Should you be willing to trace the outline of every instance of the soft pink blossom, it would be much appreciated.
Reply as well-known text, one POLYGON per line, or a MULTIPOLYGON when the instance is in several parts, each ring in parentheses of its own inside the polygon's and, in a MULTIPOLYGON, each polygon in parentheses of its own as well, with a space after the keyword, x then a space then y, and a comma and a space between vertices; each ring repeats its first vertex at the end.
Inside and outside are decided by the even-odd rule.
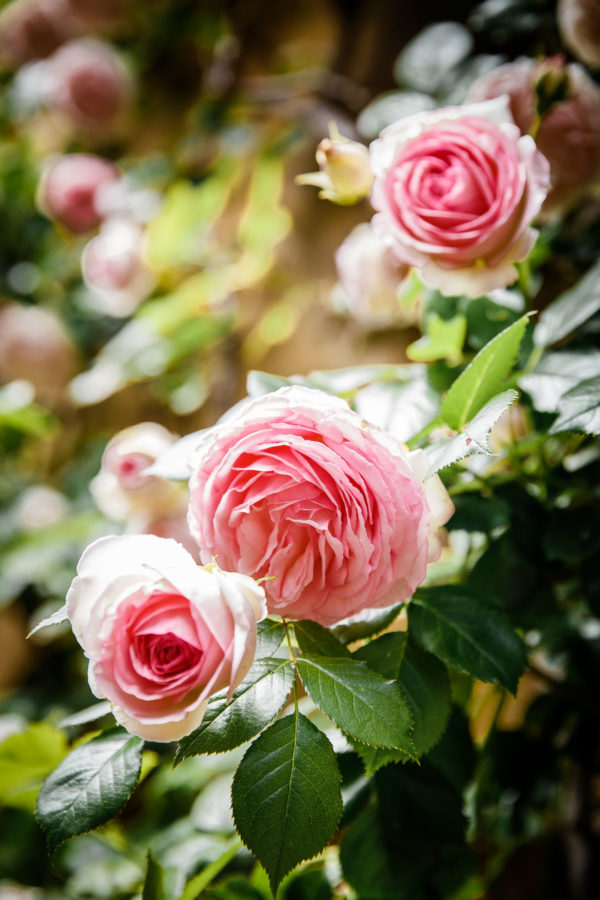
POLYGON ((96 155, 81 153, 74 153, 51 160, 45 167, 38 187, 37 198, 38 204, 45 214, 63 225, 74 233, 85 233, 97 227, 102 220, 103 216, 99 201, 103 191, 120 179, 120 173, 116 166, 107 160, 96 155))
POLYGON ((93 291, 96 305, 107 314, 119 317, 129 316, 151 292, 155 284, 155 278, 143 260, 144 231, 136 223, 125 218, 112 218, 104 222, 99 233, 87 243, 82 252, 81 265, 84 280, 89 288, 93 291))
POLYGON ((263 590, 246 576, 221 571, 217 566, 198 567, 185 549, 174 541, 146 535, 104 537, 89 546, 78 563, 78 573, 67 595, 67 613, 76 637, 89 660, 88 678, 94 695, 110 700, 115 717, 129 732, 154 741, 169 741, 181 738, 199 726, 211 696, 226 689, 229 697, 250 668, 256 651, 256 622, 266 614, 263 590))
POLYGON ((512 115, 522 133, 526 134, 534 127, 536 107, 536 82, 542 78, 563 79, 567 95, 564 100, 554 103, 542 117, 535 139, 539 150, 549 161, 551 187, 542 208, 542 215, 547 218, 562 212, 574 204, 600 175, 600 90, 581 66, 575 64, 565 65, 563 61, 555 58, 541 61, 523 58, 499 67, 483 75, 474 82, 469 91, 469 99, 473 101, 489 100, 504 94, 508 96, 512 115))
POLYGON ((424 112, 402 119, 385 129, 370 148, 374 177, 372 204, 378 212, 373 221, 374 230, 392 247, 399 259, 416 267, 425 283, 447 294, 461 294, 476 297, 513 282, 518 275, 514 263, 526 257, 535 242, 536 232, 528 226, 539 211, 548 189, 549 166, 530 136, 522 136, 510 117, 505 97, 489 102, 424 112))
MULTIPOLYGON (((269 611, 294 618, 305 618, 329 625, 370 607, 384 607, 408 598, 424 578, 428 560, 430 511, 423 486, 414 474, 405 448, 384 432, 368 424, 342 400, 312 389, 292 386, 255 399, 198 436, 198 444, 191 457, 189 524, 205 562, 215 555, 222 566, 259 578, 270 578, 264 584, 269 611)), ((445 522, 453 508, 447 503, 445 522)))

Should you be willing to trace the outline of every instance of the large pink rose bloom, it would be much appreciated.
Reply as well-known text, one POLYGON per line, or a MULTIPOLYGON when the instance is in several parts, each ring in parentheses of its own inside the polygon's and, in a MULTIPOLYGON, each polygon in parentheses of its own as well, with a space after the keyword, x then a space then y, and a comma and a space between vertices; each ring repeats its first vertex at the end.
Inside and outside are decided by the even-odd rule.
POLYGON ((189 524, 205 561, 216 555, 220 565, 258 578, 267 577, 264 586, 270 612, 293 618, 310 619, 328 626, 367 608, 387 606, 410 597, 426 575, 430 514, 424 489, 415 476, 402 447, 382 431, 368 425, 341 400, 315 390, 292 386, 259 398, 235 411, 217 426, 198 435, 199 444, 191 457, 189 524))
POLYGON ((424 112, 402 119, 388 127, 370 147, 374 178, 372 202, 378 213, 373 220, 373 227, 403 261, 416 267, 425 283, 449 295, 460 294, 475 297, 510 284, 518 277, 514 262, 526 258, 538 234, 528 226, 541 208, 549 186, 549 166, 530 136, 521 136, 510 115, 505 97, 488 102, 424 112))
POLYGON ((110 700, 114 716, 129 732, 150 740, 169 741, 181 738, 199 725, 211 696, 227 689, 229 697, 251 667, 256 647, 256 622, 266 614, 263 590, 248 577, 222 571, 215 566, 198 567, 183 547, 174 541, 146 534, 103 538, 89 546, 79 562, 78 573, 67 595, 67 613, 76 637, 90 660, 88 674, 91 689, 96 696, 110 700))

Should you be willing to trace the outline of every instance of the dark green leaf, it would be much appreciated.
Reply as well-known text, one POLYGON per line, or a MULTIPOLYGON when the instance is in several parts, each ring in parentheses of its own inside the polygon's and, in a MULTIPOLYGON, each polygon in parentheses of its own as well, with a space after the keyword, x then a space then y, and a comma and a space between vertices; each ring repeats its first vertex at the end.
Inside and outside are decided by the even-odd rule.
POLYGON ((365 644, 353 654, 354 658, 366 662, 369 667, 386 679, 394 680, 398 678, 406 649, 408 635, 407 632, 395 632, 385 634, 365 644))
POLYGON ((241 838, 266 869, 274 895, 283 877, 302 860, 310 858, 320 852, 334 833, 342 813, 339 772, 333 750, 325 735, 303 716, 296 713, 274 723, 249 747, 235 775, 232 788, 232 805, 235 823, 241 838))
POLYGON ((556 343, 566 337, 600 310, 600 262, 597 262, 576 285, 550 304, 541 314, 537 325, 534 331, 534 340, 536 345, 540 347, 546 347, 556 343))
POLYGON ((501 391, 503 383, 513 367, 528 321, 527 314, 502 331, 484 347, 451 386, 441 406, 441 416, 452 429, 460 430, 497 394, 501 391))
POLYGON ((480 532, 488 534, 496 529, 505 528, 509 522, 509 507, 504 501, 494 496, 485 496, 477 492, 470 492, 461 494, 454 494, 453 499, 455 510, 446 527, 450 530, 464 530, 470 532, 480 532))
POLYGON ((114 730, 102 734, 88 743, 74 749, 45 781, 38 798, 37 807, 38 820, 47 833, 50 846, 53 850, 66 840, 76 835, 93 829, 113 818, 122 808, 134 789, 140 773, 141 763, 142 740, 120 731, 114 730))
POLYGON ((408 706, 397 684, 386 680, 371 670, 365 663, 352 659, 331 659, 315 656, 305 656, 297 660, 298 672, 309 695, 325 714, 335 722, 342 731, 360 742, 371 746, 401 749, 411 757, 415 755, 411 734, 412 730, 412 720, 408 706))
POLYGON ((175 757, 176 764, 187 757, 203 753, 218 753, 233 749, 258 734, 274 717, 282 707, 292 688, 295 676, 289 660, 277 658, 256 659, 245 678, 235 691, 229 703, 225 694, 218 695, 211 699, 200 726, 179 742, 175 757))
POLYGON ((419 590, 409 605, 409 632, 424 648, 447 663, 479 680, 499 683, 515 694, 520 675, 526 664, 526 656, 523 642, 503 618, 488 607, 470 591, 458 585, 451 585, 419 590))
POLYGON ((331 631, 318 624, 308 621, 302 621, 294 623, 294 630, 300 648, 303 654, 314 654, 334 658, 350 658, 351 654, 344 645, 333 635, 331 631))
POLYGON ((582 382, 563 395, 558 402, 559 416, 550 429, 550 434, 573 430, 595 435, 600 434, 600 375, 582 382))
POLYGON ((148 851, 146 874, 143 887, 142 896, 142 900, 166 900, 164 880, 164 872, 162 867, 148 851))
POLYGON ((345 644, 348 644, 378 634, 390 625, 401 611, 403 604, 397 604, 388 608, 367 610, 332 629, 333 634, 345 644))
POLYGON ((278 650, 285 637, 285 626, 280 622, 267 618, 258 623, 257 628, 257 641, 256 658, 261 658, 271 656, 278 650))
POLYGON ((393 868, 393 863, 387 851, 385 836, 380 825, 377 807, 370 804, 348 828, 344 834, 340 849, 340 859, 344 877, 354 889, 359 897, 368 900, 407 900, 405 889, 405 881, 397 878, 393 868))

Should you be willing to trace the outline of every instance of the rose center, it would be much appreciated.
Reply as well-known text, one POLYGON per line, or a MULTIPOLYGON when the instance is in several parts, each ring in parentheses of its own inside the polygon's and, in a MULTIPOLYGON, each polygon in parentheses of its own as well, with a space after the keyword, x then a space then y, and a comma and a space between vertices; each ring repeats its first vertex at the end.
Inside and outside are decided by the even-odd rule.
POLYGON ((154 675, 162 677, 174 677, 198 664, 202 658, 203 652, 200 648, 194 646, 172 632, 168 632, 164 634, 144 634, 136 635, 133 642, 135 655, 151 670, 154 675))

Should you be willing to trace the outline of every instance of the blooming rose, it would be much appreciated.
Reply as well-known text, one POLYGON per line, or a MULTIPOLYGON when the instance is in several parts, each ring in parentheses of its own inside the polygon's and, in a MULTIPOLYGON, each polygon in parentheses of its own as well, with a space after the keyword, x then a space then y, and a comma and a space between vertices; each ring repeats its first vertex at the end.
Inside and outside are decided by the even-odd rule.
POLYGON ((182 493, 179 485, 146 473, 147 469, 174 443, 177 437, 161 425, 151 422, 144 422, 122 430, 112 438, 105 448, 99 474, 90 482, 90 490, 100 510, 108 517, 118 521, 124 521, 138 514, 155 517, 176 514, 180 509, 182 493))
POLYGON ((593 68, 600 68, 600 12, 597 0, 559 0, 557 8, 557 20, 560 34, 565 44, 577 58, 593 68))
POLYGON ((361 322, 367 325, 385 326, 391 323, 406 324, 410 321, 410 314, 402 307, 401 290, 410 272, 410 267, 398 260, 392 250, 384 244, 368 224, 364 223, 355 227, 336 251, 335 259, 340 285, 351 313, 361 322))
MULTIPOLYGON (((269 611, 295 618, 305 618, 329 625, 369 607, 384 607, 408 598, 426 575, 430 511, 424 488, 413 473, 407 453, 394 439, 367 423, 342 400, 305 387, 287 387, 249 402, 212 429, 201 432, 191 458, 189 524, 205 562, 215 553, 221 565, 259 578, 269 577, 265 584, 269 611)), ((437 477, 430 483, 439 487, 438 499, 445 508, 445 522, 453 509, 437 477)))
POLYGON ((103 216, 99 202, 102 192, 120 179, 118 168, 108 161, 98 156, 83 153, 62 156, 50 162, 45 168, 38 188, 37 197, 38 204, 45 214, 59 222, 73 232, 84 233, 98 226, 103 216))
POLYGON ((76 637, 89 659, 88 679, 95 696, 110 700, 115 718, 131 733, 150 740, 167 741, 179 739, 199 725, 211 696, 227 688, 229 698, 250 667, 256 650, 256 621, 265 615, 264 591, 247 576, 223 572, 215 566, 198 567, 186 551, 174 541, 147 535, 133 535, 98 539, 86 549, 78 565, 78 574, 67 593, 67 614, 76 637))
POLYGON ((514 262, 525 258, 535 242, 536 232, 528 226, 539 210, 548 190, 549 174, 547 160, 538 152, 531 136, 521 136, 509 113, 505 97, 490 102, 424 112, 402 119, 385 129, 371 147, 372 168, 375 176, 371 201, 378 212, 372 226, 394 250, 400 259, 418 268, 424 282, 446 294, 464 294, 475 297, 511 283, 518 277, 514 262))
POLYGON ((565 65, 561 59, 550 59, 539 62, 524 58, 494 69, 477 79, 469 89, 469 100, 482 101, 506 94, 509 99, 510 109, 515 122, 523 134, 528 133, 534 124, 536 112, 536 83, 543 79, 551 79, 558 84, 564 82, 565 98, 554 103, 542 117, 536 136, 536 143, 540 151, 548 160, 550 167, 551 188, 542 208, 542 215, 547 218, 563 211, 579 199, 582 193, 600 173, 600 90, 581 66, 575 64, 565 65))

